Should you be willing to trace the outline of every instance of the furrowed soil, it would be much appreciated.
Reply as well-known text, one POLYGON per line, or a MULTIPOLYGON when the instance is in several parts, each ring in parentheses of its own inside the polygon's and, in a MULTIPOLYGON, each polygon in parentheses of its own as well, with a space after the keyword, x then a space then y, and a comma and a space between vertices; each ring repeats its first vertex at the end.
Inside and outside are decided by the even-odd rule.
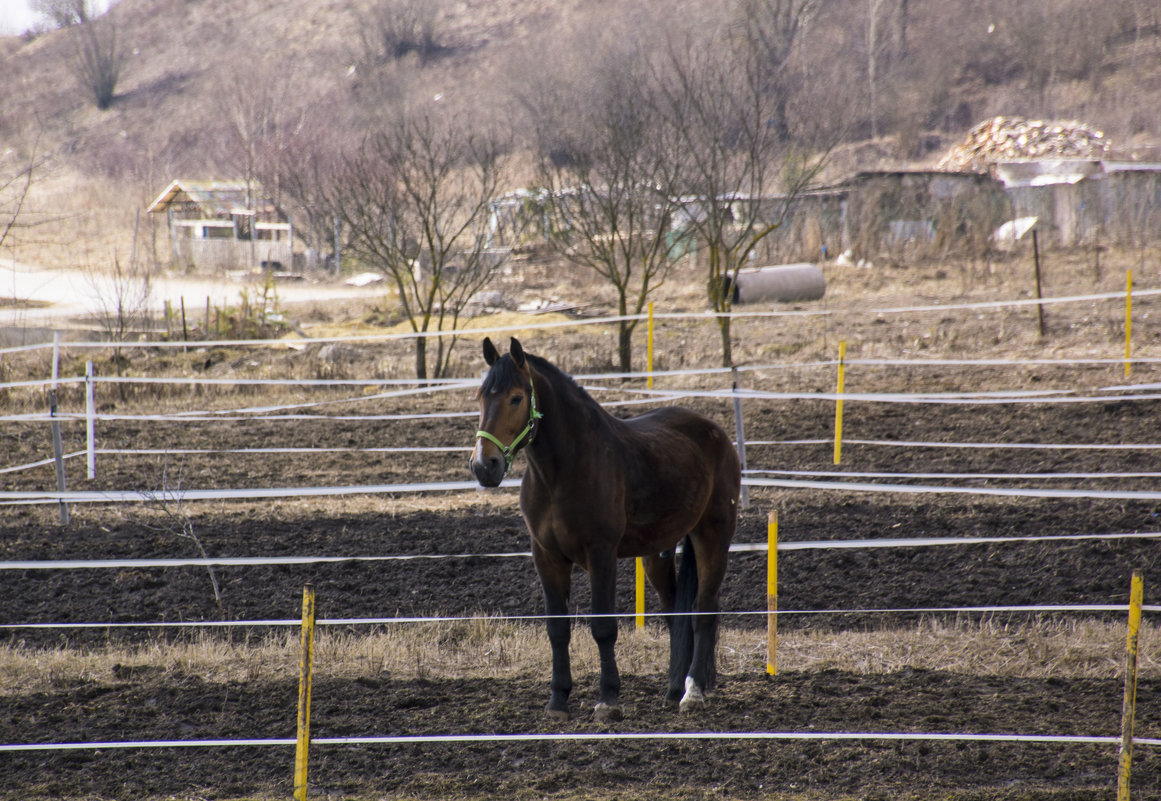
MULTIPOLYGON (((752 487, 735 542, 766 543, 768 511, 778 511, 780 543, 893 538, 1011 538, 1015 540, 932 547, 786 550, 779 559, 779 630, 823 637, 922 628, 933 619, 980 621, 1002 628, 1029 622, 1026 612, 880 612, 956 607, 1127 603, 1132 571, 1143 574, 1147 603, 1161 582, 1161 547, 1150 537, 1044 541, 1041 536, 1161 531, 1161 502, 1131 494, 1156 491, 1156 451, 1123 445, 1161 443, 1161 416, 1145 388, 1161 371, 1147 364, 1135 366, 1129 391, 1119 363, 1081 364, 1082 357, 1117 355, 1115 311, 1060 308, 1040 339, 1033 311, 950 314, 911 322, 867 316, 738 323, 739 361, 757 365, 793 359, 794 368, 739 373, 743 389, 828 393, 834 388, 833 353, 841 336, 853 343, 847 357, 1024 357, 1025 365, 848 366, 847 392, 1069 391, 1097 402, 965 404, 846 402, 842 466, 833 465, 834 400, 751 398, 742 401, 749 468, 758 471, 840 471, 842 476, 753 473, 756 478, 957 487, 965 490, 1072 489, 1121 493, 1115 497, 866 491, 827 486, 752 487), (915 442, 1104 445, 1118 448, 936 448, 915 442)), ((389 490, 337 498, 192 501, 182 495, 191 489, 361 486, 469 480, 465 460, 475 426, 473 389, 387 398, 350 388, 331 398, 359 400, 306 412, 356 418, 181 422, 136 419, 164 411, 282 407, 266 416, 293 415, 292 404, 320 398, 306 389, 271 398, 257 390, 226 393, 209 386, 107 392, 97 447, 153 453, 101 454, 96 479, 85 478, 82 458, 68 462, 70 490, 146 490, 148 503, 74 504, 65 528, 54 504, 0 506, 0 561, 303 556, 352 557, 346 561, 252 566, 104 567, 5 570, 0 634, 12 652, 46 655, 62 648, 84 653, 125 646, 164 650, 202 637, 243 644, 270 631, 255 624, 212 635, 167 628, 34 628, 27 624, 294 620, 304 584, 315 585, 320 620, 443 615, 536 616, 543 610, 535 571, 524 553, 529 541, 511 490, 414 495, 389 490), (355 557, 449 555, 461 558, 366 561, 355 557), (324 452, 255 452, 270 447, 332 449, 324 452), (403 414, 466 415, 399 419, 403 414)), ((885 672, 804 668, 765 673, 723 670, 707 708, 684 716, 665 705, 662 670, 622 670, 624 721, 595 722, 596 674, 578 671, 568 723, 545 719, 548 672, 456 677, 432 664, 392 673, 369 662, 365 671, 315 679, 312 738, 468 734, 735 733, 718 739, 536 740, 454 743, 318 744, 311 751, 311 798, 685 798, 1082 800, 1111 798, 1116 784, 1116 743, 847 739, 752 739, 744 734, 860 732, 1119 736, 1123 683, 1119 675, 1011 676, 1002 671, 903 667, 885 672)), ((181 666, 116 665, 108 676, 62 670, 25 689, 0 665, 0 744, 294 738, 298 686, 287 672, 221 680, 181 666)), ((292 790, 293 746, 9 750, 0 755, 0 798, 285 798, 292 790)), ((391 356, 352 346, 351 361, 337 368, 314 351, 222 351, 200 346, 189 353, 130 351, 131 375, 381 377, 391 356)), ((722 593, 723 627, 765 643, 766 559, 761 551, 734 554, 722 593)), ((577 373, 610 370, 608 326, 576 335, 520 334, 525 347, 577 373)), ((717 333, 712 324, 673 321, 658 335, 663 369, 713 365, 717 333)), ((0 429, 4 466, 35 462, 50 452, 43 425, 0 429)), ((1136 736, 1161 738, 1161 677, 1146 672, 1137 691, 1136 736)), ((1133 758, 1133 797, 1161 799, 1161 751, 1140 744, 1133 758)), ((592 381, 593 393, 621 417, 649 408, 626 404, 645 383, 592 381)), ((0 474, 4 490, 54 489, 52 465, 0 474)), ((731 402, 688 397, 680 401, 735 429, 731 402)), ((619 570, 619 604, 632 609, 632 564, 619 570)), ((84 425, 65 425, 65 452, 84 450, 84 425)), ((588 608, 587 577, 577 572, 572 600, 578 612, 588 608)), ((336 627, 353 638, 407 624, 336 627)), ((464 349, 462 375, 478 375, 474 341, 464 349)), ((1138 353, 1154 353, 1158 335, 1144 323, 1138 353)), ((689 378, 658 378, 660 388, 696 389, 689 378)), ((1068 616, 1121 622, 1123 613, 1081 612, 1068 616)), ((24 412, 20 398, 9 395, 6 408, 24 412)), ((589 637, 578 623, 573 643, 589 637)))

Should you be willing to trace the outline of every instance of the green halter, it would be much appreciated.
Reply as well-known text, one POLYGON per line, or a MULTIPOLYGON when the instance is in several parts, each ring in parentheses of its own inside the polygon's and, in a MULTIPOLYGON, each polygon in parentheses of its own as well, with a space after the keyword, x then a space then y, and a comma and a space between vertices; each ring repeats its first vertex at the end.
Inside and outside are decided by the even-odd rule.
POLYGON ((517 435, 510 445, 506 446, 494 435, 481 429, 476 432, 477 439, 483 438, 495 444, 502 452, 505 462, 505 475, 510 469, 520 445, 524 439, 530 435, 536 422, 544 416, 537 408, 534 386, 530 380, 530 408, 529 421, 522 431, 517 435))

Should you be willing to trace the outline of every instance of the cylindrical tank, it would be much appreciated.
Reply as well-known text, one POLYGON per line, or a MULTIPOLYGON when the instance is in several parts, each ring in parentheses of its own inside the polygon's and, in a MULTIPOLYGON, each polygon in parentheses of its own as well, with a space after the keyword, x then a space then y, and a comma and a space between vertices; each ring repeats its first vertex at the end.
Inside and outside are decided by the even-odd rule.
POLYGON ((825 278, 820 267, 811 263, 793 264, 739 270, 733 290, 734 303, 749 303, 765 301, 790 302, 822 299, 825 292, 825 278))

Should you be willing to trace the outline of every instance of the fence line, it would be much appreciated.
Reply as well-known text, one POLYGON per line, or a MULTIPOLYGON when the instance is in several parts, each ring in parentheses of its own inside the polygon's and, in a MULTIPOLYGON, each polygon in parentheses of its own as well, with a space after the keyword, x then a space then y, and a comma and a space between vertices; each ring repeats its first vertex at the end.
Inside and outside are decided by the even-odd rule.
MULTIPOLYGON (((151 448, 135 449, 97 448, 92 452, 98 456, 167 456, 233 454, 239 455, 337 453, 462 453, 471 451, 471 445, 451 446, 320 447, 280 447, 231 449, 221 448, 151 448)), ((1134 444, 1118 443, 1103 444, 1011 443, 993 442, 985 443, 843 439, 847 445, 968 449, 1101 450, 1121 451, 1130 450, 1160 450, 1161 444, 1149 443, 1134 444)), ((1017 479, 1068 477, 1077 478, 1099 478, 1150 477, 1161 474, 1143 473, 1044 473, 1018 474, 905 474, 883 473, 864 475, 901 476, 908 475, 977 478, 1003 477, 1017 479)), ((746 441, 746 447, 773 446, 832 445, 833 439, 772 440, 746 441)), ((51 458, 20 465, 0 468, 0 474, 36 468, 53 464, 55 460, 51 458)), ((780 471, 755 468, 746 472, 753 474, 770 473, 805 474, 809 471, 780 471)), ((63 454, 62 459, 68 460, 87 456, 87 450, 63 454)), ((865 474, 836 472, 827 475, 844 476, 865 474)))
MULTIPOLYGON (((751 741, 828 741, 961 742, 1116 745, 1121 743, 1121 736, 894 732, 797 732, 741 731, 723 732, 698 731, 694 732, 592 732, 360 736, 338 737, 311 737, 311 746, 367 745, 498 744, 544 743, 548 742, 579 743, 623 741, 705 741, 710 740, 751 741)), ((161 741, 120 741, 0 744, 0 752, 24 752, 129 749, 296 746, 296 738, 241 738, 161 741)), ((1133 745, 1161 746, 1161 739, 1133 737, 1133 745)))
MULTIPOLYGON (((975 449, 1094 450, 1152 450, 1161 449, 1161 444, 1153 443, 1111 443, 1107 444, 1093 443, 1057 444, 1053 443, 961 442, 871 440, 847 438, 843 437, 844 444, 875 446, 975 449)), ((747 448, 754 446, 819 445, 832 445, 833 438, 821 439, 775 440, 746 441, 747 448)))
MULTIPOLYGON (((0 506, 60 503, 122 503, 172 501, 280 499, 368 494, 397 494, 481 490, 475 481, 400 484, 305 487, 209 489, 189 489, 178 492, 138 490, 72 491, 28 490, 0 491, 0 506)), ((750 487, 915 494, 960 494, 1010 497, 1156 501, 1161 500, 1161 491, 943 486, 766 478, 749 475, 742 478, 742 485, 750 487)), ((519 479, 509 478, 500 487, 510 488, 519 486, 519 479)))
MULTIPOLYGON (((234 347, 257 346, 299 349, 308 344, 355 342, 377 342, 446 337, 467 337, 490 333, 503 333, 533 330, 545 330, 592 325, 606 325, 623 322, 641 322, 649 320, 647 313, 561 321, 434 331, 374 334, 310 338, 302 340, 226 340, 176 341, 158 340, 132 343, 118 342, 61 342, 62 347, 100 349, 117 347, 186 348, 192 346, 234 347)), ((851 308, 780 311, 680 312, 653 314, 654 320, 713 320, 724 317, 734 320, 798 317, 822 317, 857 313, 868 315, 922 313, 974 310, 995 310, 1069 303, 1112 300, 1121 301, 1127 296, 1124 291, 1048 298, 974 302, 866 309, 856 306, 851 308)), ((51 343, 38 346, 22 346, 0 349, 0 356, 17 352, 51 348, 51 343)), ((1132 295, 1138 299, 1161 294, 1161 289, 1134 289, 1132 295)))
MULTIPOLYGON (((463 378, 425 379, 282 379, 124 376, 93 376, 92 382, 110 384, 252 386, 299 386, 322 387, 361 386, 414 386, 417 392, 436 392, 451 389, 476 388, 478 381, 463 378)), ((1046 359, 921 359, 847 358, 844 363, 848 366, 883 367, 947 367, 992 366, 996 367, 1053 366, 1122 366, 1125 360, 1120 358, 1046 359)), ((818 361, 743 365, 736 368, 739 373, 835 367, 837 360, 816 360, 818 361)), ((648 374, 656 378, 730 375, 735 368, 716 367, 655 370, 648 374)), ((644 378, 647 374, 640 372, 610 372, 573 375, 579 381, 631 380, 644 378)), ((0 382, 0 390, 41 387, 53 384, 52 378, 0 382)), ((79 384, 87 381, 84 376, 56 378, 56 384, 79 384)), ((1127 390, 1141 388, 1159 388, 1161 384, 1111 386, 1105 389, 1127 390)), ((1161 364, 1161 357, 1134 357, 1131 361, 1137 364, 1161 364)))
POLYGON ((1087 490, 1040 488, 1010 488, 907 485, 876 483, 829 481, 816 481, 764 478, 749 476, 742 481, 752 487, 768 487, 775 488, 833 490, 853 492, 870 492, 932 494, 944 493, 1012 497, 1043 498, 1061 498, 1152 501, 1161 500, 1161 491, 1087 490))
MULTIPOLYGON (((1101 403, 1161 400, 1161 393, 1080 396, 1072 395, 1076 390, 1008 390, 956 393, 844 393, 824 392, 810 393, 723 389, 713 390, 668 390, 626 389, 607 390, 649 397, 601 404, 608 407, 614 407, 693 398, 720 400, 801 400, 834 402, 838 400, 919 405, 923 404, 968 406, 1101 403)), ((218 412, 179 412, 171 414, 96 414, 91 417, 83 412, 59 412, 55 415, 39 412, 0 416, 0 422, 122 421, 145 422, 227 422, 250 421, 276 422, 293 421, 389 421, 473 417, 478 411, 383 414, 268 414, 271 409, 310 407, 314 403, 281 407, 252 407, 253 414, 241 414, 249 409, 235 409, 218 412)), ((328 400, 317 405, 337 402, 328 400)))
MULTIPOLYGON (((511 552, 436 554, 396 554, 372 556, 280 556, 248 557, 146 558, 91 560, 18 560, 0 561, 0 570, 122 569, 137 568, 276 566, 368 562, 449 560, 483 558, 531 558, 531 551, 511 552)), ((778 552, 812 550, 884 549, 1037 542, 1063 542, 1152 539, 1161 539, 1161 531, 1090 534, 971 537, 907 538, 800 541, 778 541, 778 552)), ((767 553, 768 542, 732 543, 730 553, 767 553)))
MULTIPOLYGON (((713 612, 646 612, 645 616, 658 619, 686 616, 694 617, 707 616, 730 617, 802 616, 900 614, 1010 614, 1117 613, 1128 612, 1127 604, 1001 605, 995 606, 919 607, 794 610, 721 610, 713 612)), ((260 620, 105 621, 89 622, 0 623, 0 631, 11 630, 172 629, 251 628, 263 627, 280 628, 301 626, 301 619, 264 619, 260 620)), ((577 612, 564 615, 530 614, 521 615, 401 616, 317 619, 315 626, 348 627, 352 626, 484 622, 539 622, 565 618, 576 622, 598 619, 633 620, 639 613, 631 611, 599 614, 577 612)), ((1141 610, 1152 613, 1161 612, 1161 605, 1142 605, 1141 610)))
POLYGON ((800 470, 788 470, 753 468, 742 471, 746 475, 756 476, 773 475, 807 477, 913 479, 946 479, 1026 481, 1036 479, 1111 479, 1156 478, 1161 477, 1161 472, 1058 472, 1010 473, 935 472, 931 473, 800 470))
MULTIPOLYGON (((437 453, 460 454, 470 452, 471 445, 451 446, 316 447, 280 447, 231 449, 201 448, 151 448, 135 449, 97 448, 92 451, 93 456, 161 456, 314 454, 337 453, 351 454, 400 453, 437 453)), ((1135 444, 974 443, 843 439, 847 445, 965 449, 1102 450, 1118 451, 1139 450, 1161 450, 1161 444, 1145 443, 1135 444)), ((1081 478, 1088 479, 1157 477, 1160 473, 1045 473, 1011 474, 937 473, 926 474, 825 472, 821 471, 783 471, 755 468, 745 471, 749 475, 773 474, 806 475, 908 477, 952 477, 973 479, 1004 478, 1014 480, 1030 480, 1042 478, 1081 478)), ((746 441, 746 447, 771 446, 832 445, 833 439, 775 440, 746 441)), ((0 474, 17 472, 52 465, 56 459, 48 458, 24 464, 0 468, 0 474)), ((88 451, 78 451, 61 455, 64 461, 89 456, 88 451)))

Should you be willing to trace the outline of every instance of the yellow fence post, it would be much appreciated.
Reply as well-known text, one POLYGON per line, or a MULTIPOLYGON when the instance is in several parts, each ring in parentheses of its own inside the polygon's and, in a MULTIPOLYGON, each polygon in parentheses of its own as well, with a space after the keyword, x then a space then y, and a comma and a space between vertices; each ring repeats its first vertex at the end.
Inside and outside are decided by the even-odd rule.
POLYGON ((1140 573, 1134 571, 1132 578, 1129 609, 1125 684, 1122 715, 1122 736, 1118 764, 1118 778, 1117 801, 1130 801, 1130 782, 1138 666, 1139 627, 1141 617, 1143 597, 1143 580, 1140 573))
POLYGON ((313 637, 315 621, 315 592, 312 584, 306 584, 303 591, 303 601, 298 716, 293 798, 297 801, 305 801, 307 797, 307 780, 311 694, 311 683, 313 656, 313 637))
POLYGON ((652 390, 653 387, 654 351, 654 304, 651 300, 648 304, 647 339, 647 387, 652 390))
POLYGON ((635 610, 636 614, 635 623, 636 630, 642 630, 644 626, 645 577, 642 557, 636 557, 635 586, 635 610))
POLYGON ((1131 298, 1132 286, 1132 271, 1128 270, 1127 275, 1125 313, 1125 351, 1124 374, 1127 379, 1130 375, 1131 369, 1130 355, 1131 357, 1131 318, 1132 302, 1131 298))
POLYGON ((846 343, 844 339, 839 344, 838 373, 836 394, 839 396, 836 402, 834 456, 833 460, 836 465, 840 463, 841 459, 842 430, 843 416, 843 404, 842 395, 844 391, 845 375, 845 359, 846 343))
POLYGON ((767 628, 767 675, 777 675, 777 612, 778 608, 777 571, 777 549, 778 527, 777 510, 770 512, 768 518, 768 556, 767 579, 767 601, 768 605, 767 628))

